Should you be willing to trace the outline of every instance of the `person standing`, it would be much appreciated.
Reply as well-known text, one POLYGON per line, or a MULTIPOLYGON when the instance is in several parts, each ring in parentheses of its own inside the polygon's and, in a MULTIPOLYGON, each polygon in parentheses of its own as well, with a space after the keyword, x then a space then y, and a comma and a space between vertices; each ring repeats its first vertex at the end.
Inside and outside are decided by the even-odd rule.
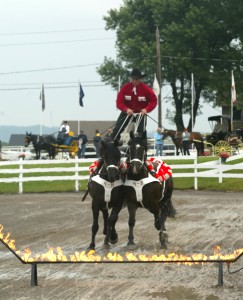
POLYGON ((86 145, 88 140, 86 135, 85 135, 83 131, 80 131, 80 133, 77 138, 78 144, 78 158, 85 158, 86 145))
POLYGON ((57 141, 59 144, 63 144, 66 137, 68 137, 69 131, 70 131, 70 127, 67 121, 64 121, 60 127, 57 137, 57 141))
POLYGON ((160 128, 158 128, 157 131, 154 136, 155 141, 156 155, 157 156, 162 156, 163 148, 163 138, 162 129, 160 128))
POLYGON ((112 140, 112 129, 108 129, 103 139, 102 140, 106 143, 113 141, 112 140))
POLYGON ((115 139, 120 140, 120 135, 128 124, 132 117, 132 121, 138 121, 137 129, 137 133, 142 135, 144 132, 146 134, 146 114, 154 110, 157 105, 157 98, 153 90, 149 86, 142 82, 142 78, 146 75, 143 75, 139 69, 133 69, 130 75, 131 79, 129 83, 124 84, 121 88, 117 96, 116 105, 121 112, 117 120, 112 136, 113 140, 115 139), (140 114, 135 116, 134 114, 140 114))
POLYGON ((95 136, 93 138, 93 142, 96 149, 96 157, 99 158, 100 156, 99 151, 100 153, 101 139, 101 133, 100 135, 98 128, 95 132, 95 136))
POLYGON ((190 133, 189 133, 187 128, 185 128, 183 133, 182 134, 182 144, 184 155, 190 155, 189 148, 190 133))

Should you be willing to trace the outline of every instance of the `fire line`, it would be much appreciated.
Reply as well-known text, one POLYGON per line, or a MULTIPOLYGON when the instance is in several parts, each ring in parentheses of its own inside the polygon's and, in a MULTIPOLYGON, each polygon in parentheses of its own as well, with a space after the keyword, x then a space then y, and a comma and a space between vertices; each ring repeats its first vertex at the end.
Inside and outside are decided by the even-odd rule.
POLYGON ((61 247, 56 247, 58 248, 51 247, 47 253, 41 254, 36 254, 34 258, 30 249, 26 248, 24 252, 16 249, 15 240, 10 238, 10 233, 4 234, 3 230, 4 226, 0 224, 0 240, 14 256, 24 264, 31 264, 31 286, 37 286, 37 264, 44 264, 53 263, 57 264, 62 263, 173 263, 190 265, 194 264, 213 263, 218 263, 219 270, 218 277, 218 286, 223 286, 223 263, 227 263, 228 265, 237 261, 243 254, 243 248, 235 250, 233 253, 224 255, 220 253, 221 248, 217 245, 214 249, 214 254, 210 256, 207 256, 203 254, 192 254, 191 256, 173 253, 157 255, 134 254, 130 252, 126 253, 124 257, 118 253, 109 253, 104 256, 97 255, 94 250, 78 252, 78 251, 68 257, 64 254, 61 247))

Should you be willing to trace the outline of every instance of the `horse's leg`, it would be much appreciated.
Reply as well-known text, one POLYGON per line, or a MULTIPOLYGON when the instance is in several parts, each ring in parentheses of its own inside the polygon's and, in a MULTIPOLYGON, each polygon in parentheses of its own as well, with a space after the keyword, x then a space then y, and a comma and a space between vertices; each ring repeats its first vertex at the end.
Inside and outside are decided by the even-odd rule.
MULTIPOLYGON (((165 222, 168 216, 166 212, 162 211, 162 209, 160 209, 160 205, 159 200, 158 202, 154 202, 152 206, 148 208, 150 212, 154 215, 154 220, 155 220, 154 224, 155 228, 159 231, 159 239, 161 247, 161 248, 166 249, 167 249, 166 243, 168 238, 168 237, 165 226, 165 222)), ((152 196, 150 199, 155 197, 152 196)))
POLYGON ((103 208, 102 210, 104 225, 103 230, 103 234, 105 235, 107 234, 108 218, 109 217, 108 208, 103 208))
MULTIPOLYGON (((110 229, 109 240, 110 243, 113 244, 117 243, 118 239, 118 235, 116 231, 115 226, 117 222, 119 214, 122 208, 122 205, 123 201, 116 201, 120 204, 117 206, 113 207, 112 211, 111 212, 110 216, 108 220, 108 228, 110 229)), ((108 233, 107 236, 108 238, 108 233)))
POLYGON ((99 215, 99 210, 98 206, 94 205, 92 205, 93 220, 92 231, 92 239, 90 244, 88 248, 89 249, 94 250, 95 248, 95 237, 98 231, 99 227, 98 221, 99 215))
MULTIPOLYGON (((161 211, 161 215, 163 215, 163 214, 167 217, 169 217, 174 218, 177 213, 176 210, 173 205, 171 200, 174 187, 173 178, 171 177, 165 181, 165 183, 166 185, 164 195, 160 203, 161 211)), ((163 216, 162 218, 162 223, 163 221, 163 216)), ((166 219, 165 220, 166 222, 166 219)))
POLYGON ((118 236, 115 229, 115 225, 117 221, 118 217, 118 214, 119 212, 114 206, 111 211, 110 215, 108 218, 107 227, 107 231, 106 236, 104 241, 104 245, 108 247, 109 247, 109 243, 110 241, 113 245, 114 244, 118 241, 118 236))
POLYGON ((132 203, 128 201, 127 204, 127 206, 129 214, 129 218, 128 223, 129 227, 128 244, 126 245, 130 246, 134 246, 135 245, 134 240, 134 235, 133 231, 136 221, 135 216, 136 218, 136 211, 137 207, 136 203, 132 203))

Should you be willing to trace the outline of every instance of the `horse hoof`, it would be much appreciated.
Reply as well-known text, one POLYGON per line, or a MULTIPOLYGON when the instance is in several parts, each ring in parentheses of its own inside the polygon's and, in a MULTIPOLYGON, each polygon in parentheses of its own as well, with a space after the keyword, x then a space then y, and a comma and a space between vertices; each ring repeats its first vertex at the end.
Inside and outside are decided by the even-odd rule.
POLYGON ((95 246, 90 244, 88 248, 87 247, 87 251, 94 250, 95 250, 95 246))
POLYGON ((118 235, 116 234, 112 237, 111 235, 109 241, 111 244, 116 244, 118 241, 118 235))
POLYGON ((170 212, 169 210, 168 217, 171 218, 175 218, 177 214, 177 211, 175 210, 171 210, 170 212))
POLYGON ((168 236, 167 232, 163 231, 162 230, 159 234, 159 238, 161 246, 161 248, 166 249, 167 249, 166 242, 168 242, 168 236))
POLYGON ((129 251, 134 250, 135 250, 136 246, 135 243, 128 243, 127 246, 128 250, 131 250, 129 251))
POLYGON ((161 243, 160 247, 161 249, 165 249, 166 250, 167 249, 167 245, 165 243, 161 243))
POLYGON ((103 247, 105 250, 109 250, 110 249, 110 245, 108 244, 104 244, 103 247))

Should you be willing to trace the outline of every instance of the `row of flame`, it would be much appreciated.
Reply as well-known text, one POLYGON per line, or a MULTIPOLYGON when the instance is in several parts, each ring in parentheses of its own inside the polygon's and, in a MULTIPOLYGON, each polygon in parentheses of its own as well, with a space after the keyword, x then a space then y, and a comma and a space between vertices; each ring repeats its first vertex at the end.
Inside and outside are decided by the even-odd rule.
POLYGON ((28 263, 39 262, 106 262, 120 262, 124 261, 135 262, 148 261, 153 262, 171 262, 175 261, 179 263, 189 264, 189 265, 205 261, 213 261, 217 260, 226 261, 234 261, 237 257, 243 253, 243 248, 235 250, 233 253, 224 255, 220 252, 221 248, 217 245, 214 249, 214 254, 210 256, 207 256, 203 254, 194 254, 190 256, 186 255, 173 253, 157 255, 150 255, 127 253, 123 256, 118 253, 109 253, 105 256, 100 256, 96 254, 94 250, 78 252, 77 251, 73 254, 69 256, 69 260, 66 255, 64 255, 61 247, 55 248, 51 247, 47 253, 41 254, 36 254, 33 258, 31 250, 27 248, 22 252, 16 249, 15 240, 10 239, 10 233, 4 234, 3 229, 3 225, 0 224, 0 239, 11 249, 12 249, 21 260, 28 263))

